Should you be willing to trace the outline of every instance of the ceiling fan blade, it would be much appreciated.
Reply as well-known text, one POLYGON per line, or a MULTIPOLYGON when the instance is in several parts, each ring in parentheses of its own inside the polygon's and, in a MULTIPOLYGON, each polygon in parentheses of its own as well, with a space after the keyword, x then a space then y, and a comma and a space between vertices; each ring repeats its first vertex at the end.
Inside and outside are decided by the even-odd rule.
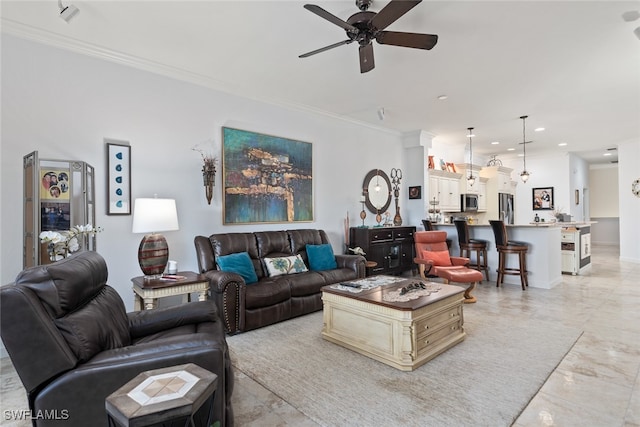
POLYGON ((423 0, 392 0, 370 20, 370 25, 374 31, 379 31, 383 30, 402 16, 422 1, 423 0))
POLYGON ((303 7, 308 10, 325 19, 332 23, 341 27, 346 30, 357 34, 359 31, 357 28, 343 20, 328 12, 322 8, 316 5, 309 4, 305 4, 303 7))
POLYGON ((436 35, 415 33, 384 31, 383 31, 376 36, 378 43, 382 44, 429 50, 435 46, 438 40, 438 36, 436 35))
POLYGON ((299 58, 305 58, 337 47, 353 42, 353 40, 349 39, 348 39, 319 49, 305 53, 306 54, 299 55, 299 58))
POLYGON ((359 47, 359 52, 361 73, 365 73, 372 70, 375 67, 373 49, 373 45, 370 43, 366 45, 359 47))

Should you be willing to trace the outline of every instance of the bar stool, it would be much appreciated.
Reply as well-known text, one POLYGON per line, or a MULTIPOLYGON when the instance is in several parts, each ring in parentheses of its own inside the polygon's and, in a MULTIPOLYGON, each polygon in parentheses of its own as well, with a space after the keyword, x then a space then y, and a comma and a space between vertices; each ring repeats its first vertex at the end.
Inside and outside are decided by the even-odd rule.
MULTIPOLYGON (((425 229, 425 231, 438 231, 434 229, 433 224, 431 220, 423 219, 422 222, 425 229)), ((448 238, 446 240, 448 250, 449 249, 451 248, 452 240, 448 238)))
POLYGON ((528 245, 526 242, 512 241, 508 240, 507 230, 503 221, 495 220, 489 220, 490 224, 494 233, 496 246, 499 256, 498 268, 497 271, 498 275, 496 285, 498 287, 503 283, 505 274, 514 275, 519 275, 521 280, 522 291, 528 287, 528 273, 526 265, 526 254, 528 251, 528 245), (519 268, 506 268, 506 256, 509 254, 518 254, 519 268))
POLYGON ((459 256, 469 258, 471 262, 473 259, 473 252, 475 252, 475 264, 470 263, 469 267, 485 273, 487 281, 489 280, 489 272, 487 260, 487 247, 488 243, 486 240, 476 239, 471 239, 468 226, 466 220, 453 220, 457 230, 460 252, 459 256))

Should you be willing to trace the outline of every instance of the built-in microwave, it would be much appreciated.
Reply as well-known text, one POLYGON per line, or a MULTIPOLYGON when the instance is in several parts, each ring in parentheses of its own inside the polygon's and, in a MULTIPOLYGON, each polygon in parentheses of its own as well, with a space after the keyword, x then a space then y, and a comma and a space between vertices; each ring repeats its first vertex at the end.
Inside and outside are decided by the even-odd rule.
POLYGON ((478 194, 461 194, 460 196, 461 202, 460 212, 477 211, 478 209, 478 194))

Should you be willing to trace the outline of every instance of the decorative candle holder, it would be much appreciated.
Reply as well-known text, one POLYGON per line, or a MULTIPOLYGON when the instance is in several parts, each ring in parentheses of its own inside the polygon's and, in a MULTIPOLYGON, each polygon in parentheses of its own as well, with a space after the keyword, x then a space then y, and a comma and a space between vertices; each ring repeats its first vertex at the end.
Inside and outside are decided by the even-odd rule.
POLYGON ((395 201, 396 212, 393 221, 394 226, 402 226, 402 218, 400 214, 400 210, 398 201, 399 199, 399 194, 400 182, 402 178, 402 170, 394 168, 391 171, 392 184, 393 186, 395 201))

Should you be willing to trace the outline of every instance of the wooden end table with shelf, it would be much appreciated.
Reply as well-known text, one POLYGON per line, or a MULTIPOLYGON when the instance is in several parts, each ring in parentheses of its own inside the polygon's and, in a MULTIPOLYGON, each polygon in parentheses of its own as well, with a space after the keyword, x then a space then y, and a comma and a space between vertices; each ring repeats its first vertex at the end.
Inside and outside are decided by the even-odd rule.
POLYGON ((205 275, 195 273, 188 271, 177 272, 176 276, 183 276, 184 279, 169 280, 167 279, 147 279, 143 276, 139 276, 132 279, 134 295, 134 310, 151 309, 157 308, 157 301, 159 298, 182 295, 183 303, 191 302, 191 293, 198 293, 198 300, 203 301, 207 299, 209 287, 209 281, 205 275))

